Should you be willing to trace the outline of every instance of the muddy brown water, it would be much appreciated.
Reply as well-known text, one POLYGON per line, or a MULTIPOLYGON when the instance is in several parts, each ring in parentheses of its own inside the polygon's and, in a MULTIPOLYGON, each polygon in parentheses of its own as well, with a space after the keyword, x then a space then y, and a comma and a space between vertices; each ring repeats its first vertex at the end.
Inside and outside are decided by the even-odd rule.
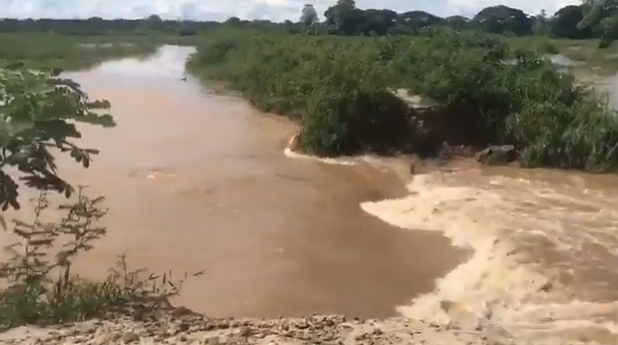
POLYGON ((105 195, 109 213, 104 222, 110 231, 89 254, 78 261, 77 272, 88 277, 101 278, 118 255, 125 252, 133 268, 146 267, 155 272, 173 271, 177 274, 207 269, 202 276, 189 279, 176 303, 211 316, 271 317, 331 312, 363 317, 382 317, 396 314, 395 306, 408 303, 415 295, 433 290, 435 280, 456 266, 467 254, 452 248, 449 241, 440 234, 399 229, 363 212, 358 204, 364 201, 396 196, 403 191, 403 183, 391 173, 365 166, 330 165, 315 161, 288 158, 282 153, 296 127, 282 118, 256 112, 238 98, 211 94, 194 80, 182 81, 184 64, 191 48, 165 47, 150 59, 129 59, 105 63, 93 70, 65 75, 80 83, 92 97, 110 100, 118 126, 112 129, 84 127, 81 145, 99 148, 101 152, 88 170, 64 159, 60 160, 61 173, 76 184, 87 184, 91 195, 105 195))

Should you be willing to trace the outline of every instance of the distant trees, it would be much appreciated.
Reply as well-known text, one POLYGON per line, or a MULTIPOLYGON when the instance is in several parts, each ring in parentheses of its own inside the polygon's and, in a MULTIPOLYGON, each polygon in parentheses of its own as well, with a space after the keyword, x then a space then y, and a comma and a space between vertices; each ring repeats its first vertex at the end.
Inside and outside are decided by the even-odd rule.
POLYGON ((416 34, 422 29, 429 26, 444 24, 445 20, 444 19, 424 11, 409 11, 398 15, 396 21, 396 25, 400 28, 399 32, 406 32, 412 34, 416 34))
POLYGON ((380 10, 376 9, 369 9, 364 11, 364 19, 362 24, 360 27, 360 31, 365 35, 371 35, 373 34, 382 36, 387 34, 392 27, 396 25, 396 21, 399 15, 394 11, 385 9, 380 10))
POLYGON ((298 20, 279 23, 266 20, 245 20, 234 16, 221 23, 210 21, 187 21, 165 20, 154 14, 139 20, 119 19, 109 20, 98 17, 92 17, 86 20, 19 19, 0 19, 0 32, 40 32, 75 35, 104 35, 118 33, 126 33, 142 35, 152 33, 162 33, 168 35, 190 36, 220 25, 249 27, 261 30, 295 33, 328 34, 351 36, 417 35, 427 27, 446 26, 458 30, 478 30, 495 34, 509 34, 518 36, 533 35, 548 35, 555 38, 584 39, 593 38, 601 38, 607 42, 618 37, 618 0, 585 0, 579 5, 567 6, 550 15, 543 11, 536 15, 528 15, 519 9, 502 5, 485 7, 471 18, 457 15, 443 18, 421 10, 413 10, 400 13, 387 9, 360 9, 354 0, 336 0, 324 13, 324 20, 320 23, 320 15, 313 4, 307 3, 301 8, 298 20))
POLYGON ((446 18, 445 23, 452 28, 457 30, 461 30, 466 29, 469 25, 469 18, 462 16, 458 15, 454 15, 446 18))
POLYGON ((547 35, 548 33, 548 25, 549 21, 545 10, 541 10, 541 12, 532 18, 532 30, 535 35, 547 35))
POLYGON ((599 47, 602 48, 609 46, 613 40, 618 37, 618 0, 585 0, 582 6, 584 13, 584 17, 578 25, 578 29, 589 29, 602 39, 599 47))
POLYGON ((354 0, 338 0, 336 4, 327 9, 325 13, 326 23, 329 27, 333 28, 335 33, 343 35, 355 35, 362 34, 361 29, 363 25, 364 15, 364 11, 357 8, 354 0))
POLYGON ((584 12, 581 6, 566 6, 555 13, 549 25, 549 36, 558 38, 581 39, 591 36, 591 30, 588 28, 580 29, 578 25, 584 17, 584 12))
POLYGON ((160 16, 155 14, 152 14, 146 18, 147 21, 154 22, 158 22, 156 23, 162 22, 162 20, 160 16))
POLYGON ((513 34, 519 36, 529 35, 532 34, 532 21, 523 11, 502 5, 488 7, 482 10, 473 18, 472 22, 481 29, 486 32, 496 34, 513 34))
POLYGON ((319 22, 319 18, 317 12, 312 4, 305 4, 301 12, 300 23, 304 24, 305 26, 309 26, 315 24, 319 22))

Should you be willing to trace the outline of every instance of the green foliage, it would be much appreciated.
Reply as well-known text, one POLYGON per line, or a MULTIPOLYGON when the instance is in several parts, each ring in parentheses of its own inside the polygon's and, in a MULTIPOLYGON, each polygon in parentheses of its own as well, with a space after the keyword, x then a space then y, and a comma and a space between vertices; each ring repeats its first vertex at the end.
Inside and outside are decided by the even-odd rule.
POLYGON ((509 33, 519 36, 532 34, 532 21, 523 11, 502 5, 486 7, 474 16, 472 21, 474 25, 488 33, 499 34, 505 34, 509 33))
POLYGON ((324 23, 318 23, 318 15, 310 3, 298 9, 303 14, 297 23, 288 20, 283 23, 278 23, 267 20, 242 20, 237 17, 232 17, 222 23, 211 21, 163 20, 155 15, 139 19, 114 19, 110 20, 97 17, 86 19, 6 19, 0 20, 0 32, 13 34, 34 33, 47 36, 64 35, 74 38, 137 36, 144 38, 167 37, 169 41, 176 41, 180 38, 190 38, 211 32, 218 29, 243 28, 270 32, 304 34, 309 32, 313 34, 324 33, 349 36, 392 35, 418 35, 422 28, 447 26, 457 30, 480 29, 490 33, 543 36, 549 34, 556 38, 587 39, 617 34, 615 25, 609 25, 616 17, 616 0, 586 0, 580 5, 563 7, 551 17, 546 17, 543 12, 536 16, 505 6, 490 6, 480 10, 472 19, 460 16, 444 18, 411 7, 409 12, 397 13, 388 9, 359 9, 353 0, 334 0, 324 14, 325 19, 324 23))
POLYGON ((168 298, 179 293, 184 278, 179 281, 171 281, 169 275, 155 276, 142 270, 128 271, 124 256, 103 282, 88 281, 73 274, 71 270, 73 260, 81 253, 91 250, 94 242, 106 234, 106 229, 97 224, 107 211, 102 208, 103 198, 88 198, 80 187, 72 202, 62 204, 50 213, 49 195, 72 197, 74 188, 58 174, 54 155, 67 154, 86 168, 91 164, 91 157, 98 150, 78 147, 71 140, 82 137, 78 126, 87 124, 108 127, 115 125, 112 117, 104 112, 111 105, 107 101, 90 99, 74 81, 58 78, 61 70, 39 71, 26 68, 23 63, 14 63, 0 70, 0 199, 3 211, 20 208, 18 189, 21 183, 40 192, 31 222, 13 219, 8 225, 4 214, 0 216, 0 225, 19 240, 4 247, 10 257, 0 265, 0 330, 20 325, 59 323, 126 314, 144 313, 168 306, 168 298), (64 215, 59 221, 52 221, 45 215, 52 217, 64 215))
POLYGON ((381 152, 420 149, 410 145, 419 129, 412 126, 407 108, 390 90, 403 88, 441 105, 445 118, 443 128, 433 131, 434 142, 471 145, 514 144, 520 150, 524 164, 528 166, 551 166, 599 171, 615 169, 618 165, 618 157, 615 153, 618 117, 594 92, 576 85, 572 76, 559 70, 536 51, 515 48, 499 37, 480 33, 430 29, 423 31, 420 38, 412 40, 401 37, 374 38, 306 37, 301 40, 289 35, 260 35, 238 32, 211 37, 202 44, 190 62, 190 69, 208 79, 223 82, 230 88, 241 92, 249 101, 260 109, 286 115, 301 122, 299 144, 303 150, 320 155, 346 154, 369 150, 381 152))
POLYGON ((97 150, 80 148, 70 141, 82 137, 76 126, 76 122, 109 127, 116 125, 110 115, 97 113, 95 109, 110 107, 108 102, 92 102, 75 82, 57 78, 50 72, 33 71, 22 67, 17 69, 0 69, 0 118, 0 148, 0 203, 4 211, 10 206, 19 210, 18 185, 14 178, 16 172, 9 174, 7 169, 17 169, 21 175, 20 180, 25 182, 26 186, 42 190, 54 190, 69 196, 73 190, 70 185, 57 174, 55 160, 50 150, 65 152, 85 167, 89 166, 92 154, 97 154, 97 150))
POLYGON ((584 19, 584 12, 581 6, 567 6, 557 11, 550 23, 549 34, 553 37, 560 37, 572 39, 580 39, 590 37, 592 32, 590 28, 581 28, 577 25, 584 19))
MULTIPOLYGON (((225 82, 229 87, 240 92, 253 104, 262 110, 286 115, 301 122, 303 129, 300 138, 301 148, 318 155, 350 154, 365 150, 386 152, 401 145, 406 127, 407 110, 404 103, 388 91, 390 75, 379 54, 384 53, 362 39, 307 37, 300 42, 296 37, 285 35, 262 35, 239 33, 213 37, 202 44, 199 49, 200 53, 192 58, 189 67, 207 78, 225 82)), ((387 49, 387 41, 381 40, 383 46, 387 49)))

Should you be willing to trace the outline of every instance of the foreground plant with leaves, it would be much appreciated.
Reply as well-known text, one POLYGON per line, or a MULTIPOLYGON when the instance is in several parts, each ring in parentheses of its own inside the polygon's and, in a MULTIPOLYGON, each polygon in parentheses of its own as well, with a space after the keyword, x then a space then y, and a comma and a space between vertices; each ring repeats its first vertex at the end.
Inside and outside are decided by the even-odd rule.
POLYGON ((73 139, 81 138, 81 134, 77 129, 77 123, 82 123, 107 127, 116 126, 110 114, 99 114, 95 110, 109 108, 109 101, 91 101, 76 82, 70 80, 57 78, 59 71, 46 72, 30 70, 20 65, 15 65, 10 68, 0 70, 0 154, 0 203, 4 212, 10 206, 19 210, 18 185, 13 176, 20 174, 20 179, 26 186, 41 190, 53 190, 70 196, 73 191, 71 185, 57 174, 57 168, 52 150, 67 153, 86 168, 90 165, 91 155, 99 153, 96 149, 82 148, 72 143, 73 139))
POLYGON ((72 264, 78 255, 92 249, 95 241, 106 235, 107 229, 98 224, 108 211, 102 207, 103 197, 89 198, 80 186, 74 196, 74 187, 58 175, 54 154, 67 153, 77 162, 88 168, 97 149, 79 147, 71 141, 82 136, 76 125, 80 123, 109 127, 114 126, 113 117, 96 111, 110 106, 108 101, 90 100, 77 83, 69 80, 57 78, 59 71, 45 72, 29 70, 18 64, 0 71, 0 202, 4 211, 21 208, 18 191, 20 181, 40 193, 35 203, 33 219, 28 222, 17 219, 7 223, 5 215, 0 216, 2 226, 19 240, 4 248, 9 257, 0 267, 0 329, 26 324, 47 324, 82 320, 94 317, 106 317, 118 314, 136 314, 169 306, 168 299, 180 292, 184 278, 174 283, 170 275, 156 276, 144 270, 129 270, 123 255, 104 281, 96 282, 83 279, 71 272, 72 264), (51 197, 60 194, 72 200, 54 208, 51 204, 51 197), (62 215, 61 219, 54 221, 52 217, 62 215))
POLYGON ((79 187, 75 203, 64 204, 56 208, 65 215, 59 222, 45 222, 45 215, 51 211, 47 193, 42 193, 36 201, 34 220, 29 223, 18 220, 14 220, 10 230, 22 240, 5 248, 11 257, 0 266, 0 278, 8 284, 8 288, 0 292, 0 329, 26 324, 37 324, 60 323, 83 320, 95 317, 103 318, 123 314, 134 314, 169 307, 168 299, 178 294, 186 277, 174 283, 168 274, 157 276, 144 270, 129 270, 124 256, 121 256, 115 267, 111 269, 106 279, 100 282, 89 281, 71 273, 72 263, 78 254, 93 249, 93 242, 106 234, 106 229, 97 224, 107 211, 101 208, 102 198, 89 199, 79 187))

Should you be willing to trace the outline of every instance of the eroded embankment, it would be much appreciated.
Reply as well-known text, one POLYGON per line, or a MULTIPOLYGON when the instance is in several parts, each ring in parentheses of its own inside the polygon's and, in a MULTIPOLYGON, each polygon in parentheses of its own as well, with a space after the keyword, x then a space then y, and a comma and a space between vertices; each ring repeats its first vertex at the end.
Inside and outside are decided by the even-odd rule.
MULTIPOLYGON (((618 266, 618 213, 616 196, 618 178, 547 170, 529 170, 505 168, 481 168, 468 162, 459 167, 451 166, 431 172, 413 176, 407 186, 410 194, 405 198, 360 204, 363 210, 393 225, 416 231, 438 231, 449 237, 455 246, 474 249, 471 258, 438 281, 435 292, 416 298, 408 305, 399 307, 399 312, 407 318, 475 332, 484 336, 521 342, 530 341, 537 343, 577 341, 613 344, 618 343, 618 266)), ((375 166, 402 170, 392 161, 366 156, 361 159, 375 166)), ((319 160, 329 164, 353 164, 354 158, 319 160)), ((319 159, 293 152, 289 146, 285 154, 291 158, 319 159)))
POLYGON ((473 257, 438 282, 436 291, 418 298, 410 304, 399 309, 406 317, 471 329, 487 324, 489 332, 509 334, 519 340, 549 338, 618 343, 618 301, 618 269, 615 265, 618 245, 618 217, 614 187, 604 190, 589 176, 544 171, 500 170, 487 173, 477 169, 463 169, 451 172, 434 172, 415 176, 408 186, 411 195, 402 199, 362 204, 364 210, 394 225, 415 230, 443 231, 456 245, 474 248, 473 257))

